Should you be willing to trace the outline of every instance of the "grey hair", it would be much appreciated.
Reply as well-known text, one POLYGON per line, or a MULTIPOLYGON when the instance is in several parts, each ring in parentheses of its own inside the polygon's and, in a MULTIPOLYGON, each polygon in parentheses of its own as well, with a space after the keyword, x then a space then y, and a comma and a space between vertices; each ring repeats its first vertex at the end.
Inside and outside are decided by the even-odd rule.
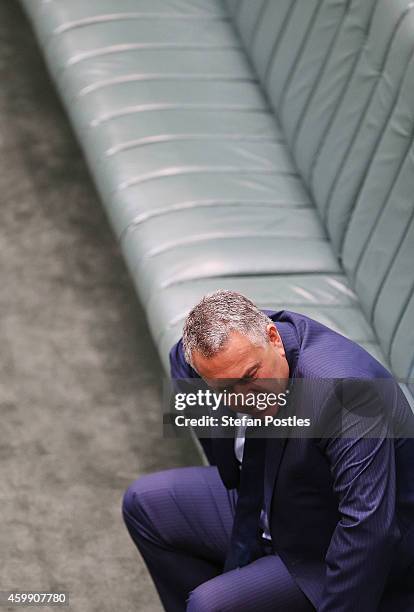
POLYGON ((214 357, 226 343, 231 331, 237 331, 246 336, 256 345, 265 345, 269 341, 266 328, 268 324, 274 322, 249 299, 240 293, 230 290, 220 289, 212 293, 206 295, 189 312, 184 323, 182 340, 185 360, 193 367, 192 355, 195 350, 207 358, 214 357))

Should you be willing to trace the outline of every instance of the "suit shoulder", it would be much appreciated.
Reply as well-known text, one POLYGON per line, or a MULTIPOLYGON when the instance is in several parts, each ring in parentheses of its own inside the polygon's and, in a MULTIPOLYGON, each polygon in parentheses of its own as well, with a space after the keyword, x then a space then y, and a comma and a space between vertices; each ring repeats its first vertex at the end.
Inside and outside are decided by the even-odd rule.
POLYGON ((353 377, 358 378, 387 378, 392 375, 382 364, 361 345, 340 333, 316 321, 307 319, 312 323, 302 322, 301 347, 299 354, 299 364, 302 370, 302 375, 337 378, 353 377))
POLYGON ((170 372, 172 378, 177 379, 182 378, 180 379, 199 377, 197 373, 186 360, 184 356, 184 350, 182 344, 182 338, 180 338, 171 348, 169 352, 170 372))

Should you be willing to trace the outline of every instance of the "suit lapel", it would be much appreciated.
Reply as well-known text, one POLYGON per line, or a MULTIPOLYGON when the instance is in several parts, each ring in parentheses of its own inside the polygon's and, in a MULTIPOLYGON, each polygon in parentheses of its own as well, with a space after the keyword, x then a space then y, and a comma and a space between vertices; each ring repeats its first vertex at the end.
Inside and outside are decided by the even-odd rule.
MULTIPOLYGON (((272 437, 267 439, 265 464, 264 487, 264 498, 265 508, 270 522, 272 498, 284 451, 288 440, 294 427, 288 426, 284 428, 285 437, 272 437)), ((291 383, 289 387, 290 391, 289 400, 286 406, 282 407, 277 416, 282 418, 296 413, 297 399, 297 388, 291 383)))
POLYGON ((271 505, 273 493, 278 473, 280 468, 280 464, 287 440, 287 438, 269 438, 266 442, 266 456, 265 463, 264 486, 264 503, 270 525, 271 509, 271 505))
MULTIPOLYGON (((290 427, 286 427, 286 437, 280 437, 268 438, 266 442, 265 475, 264 473, 264 502, 270 526, 271 508, 272 498, 283 454, 291 429, 290 427)), ((276 317, 275 323, 282 340, 289 366, 289 371, 290 381, 289 388, 292 392, 292 382, 297 374, 297 364, 299 353, 299 343, 294 325, 286 321, 278 321, 276 317)), ((292 407, 294 403, 294 392, 289 397, 288 405, 281 408, 279 416, 294 414, 292 407)))
POLYGON ((240 471, 239 464, 234 453, 234 437, 231 438, 213 438, 212 440, 214 456, 220 476, 227 489, 239 488, 240 471))

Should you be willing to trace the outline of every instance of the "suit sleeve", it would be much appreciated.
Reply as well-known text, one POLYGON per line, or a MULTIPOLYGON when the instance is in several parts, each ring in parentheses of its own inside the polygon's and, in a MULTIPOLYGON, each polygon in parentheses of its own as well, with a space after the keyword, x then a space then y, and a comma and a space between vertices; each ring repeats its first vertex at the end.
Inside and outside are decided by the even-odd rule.
MULTIPOLYGON (((184 382, 185 379, 196 378, 200 378, 196 371, 186 362, 182 345, 182 338, 172 346, 172 347, 169 353, 170 371, 170 375, 173 387, 173 392, 184 391, 185 384, 180 388, 180 380, 184 382)), ((199 438, 200 443, 208 460, 211 465, 216 465, 212 448, 212 442, 210 438, 199 438)))
POLYGON ((326 555, 326 572, 323 594, 318 612, 353 612, 359 609, 365 612, 376 612, 378 607, 391 565, 393 550, 400 536, 395 519, 396 478, 395 469, 394 442, 392 437, 384 403, 373 383, 356 384, 347 381, 342 401, 345 408, 341 413, 341 432, 336 436, 323 440, 322 445, 331 469, 334 491, 338 500, 339 520, 332 536, 326 555))

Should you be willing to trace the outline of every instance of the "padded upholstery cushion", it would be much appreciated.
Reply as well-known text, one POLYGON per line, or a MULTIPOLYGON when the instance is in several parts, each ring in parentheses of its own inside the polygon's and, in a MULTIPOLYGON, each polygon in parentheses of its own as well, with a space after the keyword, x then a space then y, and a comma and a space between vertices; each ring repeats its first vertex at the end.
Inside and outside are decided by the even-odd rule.
MULTIPOLYGON (((201 2, 173 19, 164 2, 165 16, 154 16, 154 5, 148 4, 148 15, 143 21, 144 3, 140 2, 140 16, 136 24, 124 19, 121 4, 119 16, 93 13, 76 3, 70 21, 63 8, 64 0, 56 0, 57 14, 53 21, 54 34, 48 36, 43 28, 45 50, 83 146, 143 303, 162 287, 200 276, 288 272, 336 272, 340 270, 318 218, 294 166, 282 133, 259 87, 232 25, 220 9, 201 11, 201 2), (198 15, 193 28, 188 28, 188 17, 194 18, 194 9, 198 15), (300 209, 306 212, 299 223, 294 221, 300 209), (297 249, 294 240, 301 238, 301 250, 297 249)), ((187 3, 171 4, 182 11, 187 3)), ((53 11, 54 1, 47 11, 53 11)))
POLYGON ((169 20, 175 18, 197 21, 201 18, 228 18, 225 8, 218 0, 168 0, 111 0, 99 0, 87 2, 81 0, 20 0, 33 21, 41 44, 45 46, 52 36, 58 36, 67 31, 100 23, 107 23, 118 20, 136 20, 152 18, 169 20))
POLYGON ((227 3, 264 88, 270 99, 295 162, 322 217, 335 252, 343 264, 351 283, 395 373, 402 378, 412 377, 414 368, 414 276, 413 271, 414 251, 413 230, 414 203, 412 196, 414 185, 413 156, 414 113, 414 3, 404 0, 312 0, 305 2, 285 0, 251 3, 237 0, 227 3))
POLYGON ((414 3, 401 0, 201 0, 22 0, 35 26, 49 66, 64 100, 150 322, 164 363, 171 343, 179 337, 183 315, 204 292, 223 286, 241 290, 265 307, 298 309, 360 342, 401 377, 414 376, 413 219, 413 179, 414 3))
POLYGON ((209 238, 199 243, 186 243, 169 248, 143 260, 139 260, 134 245, 130 246, 128 239, 122 244, 128 262, 132 261, 134 267, 130 269, 144 305, 153 294, 168 286, 202 278, 216 278, 216 283, 220 279, 230 276, 238 275, 242 276, 264 274, 310 273, 315 271, 326 272, 336 272, 340 270, 327 241, 316 239, 301 239, 301 250, 299 250, 293 236, 285 236, 279 239, 264 235, 255 237, 250 231, 246 237, 238 235, 232 237, 230 231, 225 238, 209 238), (306 253, 305 259, 302 253, 306 253))

